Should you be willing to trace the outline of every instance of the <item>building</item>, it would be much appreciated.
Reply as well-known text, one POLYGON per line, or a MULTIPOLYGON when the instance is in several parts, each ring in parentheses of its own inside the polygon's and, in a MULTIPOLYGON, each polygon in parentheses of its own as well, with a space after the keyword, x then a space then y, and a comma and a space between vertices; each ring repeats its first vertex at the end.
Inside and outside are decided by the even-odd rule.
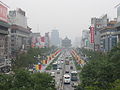
POLYGON ((99 51, 100 49, 100 43, 101 45, 100 41, 100 37, 101 39, 100 34, 100 30, 105 27, 106 27, 109 21, 108 17, 107 19, 107 14, 103 15, 102 17, 98 18, 94 17, 96 18, 91 18, 91 26, 95 27, 94 28, 94 43, 92 43, 92 46, 94 50, 99 51))
POLYGON ((117 9, 117 22, 115 26, 115 27, 117 31, 118 32, 116 32, 118 37, 117 38, 117 42, 120 42, 120 4, 117 9))
POLYGON ((41 36, 40 33, 32 33, 31 36, 32 37, 31 40, 32 38, 31 43, 32 48, 36 47, 40 47, 41 43, 41 39, 40 41, 41 36))
POLYGON ((50 41, 49 32, 45 33, 45 47, 50 47, 50 41))
POLYGON ((9 12, 9 19, 11 24, 14 25, 20 26, 25 28, 29 27, 27 25, 27 19, 25 11, 21 10, 23 9, 18 8, 18 9, 10 11, 9 12))
POLYGON ((12 56, 17 56, 15 55, 21 51, 24 51, 28 49, 30 47, 31 41, 30 43, 31 36, 30 38, 31 30, 32 29, 27 26, 27 20, 26 16, 25 11, 24 11, 20 9, 16 9, 18 10, 9 11, 9 20, 11 24, 10 30, 12 31, 10 32, 11 38, 11 52, 12 56))
POLYGON ((51 45, 56 46, 60 46, 60 41, 59 34, 58 30, 52 30, 51 35, 51 45))
POLYGON ((120 22, 120 5, 117 9, 117 22, 120 22))
POLYGON ((62 40, 62 47, 67 48, 71 47, 72 46, 71 41, 71 40, 66 37, 66 38, 62 40))
POLYGON ((84 30, 83 29, 82 34, 81 47, 89 47, 90 49, 90 45, 89 34, 89 30, 84 30))
POLYGON ((116 25, 117 21, 110 21, 107 25, 107 26, 101 29, 100 32, 101 34, 100 35, 101 39, 100 37, 101 45, 100 44, 101 51, 107 52, 105 51, 110 51, 113 47, 117 45, 117 41, 118 33, 117 35, 118 32, 116 28, 115 27, 115 23, 116 25))
POLYGON ((8 23, 7 12, 7 7, 1 3, 0 4, 0 62, 4 61, 4 60, 9 58, 10 53, 9 48, 10 50, 9 43, 9 36, 8 33, 9 35, 9 30, 10 24, 8 23), (4 9, 4 13, 2 12, 4 9))
POLYGON ((77 47, 79 47, 80 49, 81 45, 81 37, 75 37, 74 44, 73 42, 72 46, 77 47))
POLYGON ((9 32, 10 28, 9 30, 10 25, 8 21, 7 13, 8 11, 7 7, 4 3, 0 2, 0 72, 5 73, 5 72, 9 72, 10 71, 11 63, 10 54, 11 56, 10 43, 10 39, 9 32))

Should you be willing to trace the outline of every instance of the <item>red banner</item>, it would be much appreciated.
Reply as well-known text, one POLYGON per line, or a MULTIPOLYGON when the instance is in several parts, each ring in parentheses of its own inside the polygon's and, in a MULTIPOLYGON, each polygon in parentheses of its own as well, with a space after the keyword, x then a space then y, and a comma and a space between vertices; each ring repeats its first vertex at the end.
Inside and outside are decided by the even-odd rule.
POLYGON ((0 5, 0 20, 7 22, 7 8, 1 4, 0 5))
POLYGON ((94 27, 92 25, 90 28, 91 39, 91 43, 94 43, 94 27))
POLYGON ((42 68, 42 65, 39 65, 39 70, 43 69, 42 68))

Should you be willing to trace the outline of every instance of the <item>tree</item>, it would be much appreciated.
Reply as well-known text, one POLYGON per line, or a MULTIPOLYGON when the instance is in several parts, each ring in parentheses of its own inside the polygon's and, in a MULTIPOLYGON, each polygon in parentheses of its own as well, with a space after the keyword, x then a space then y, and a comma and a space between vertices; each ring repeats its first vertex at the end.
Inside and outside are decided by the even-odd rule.
MULTIPOLYGON (((42 89, 41 90, 55 90, 55 81, 54 80, 49 74, 45 73, 36 73, 32 75, 32 79, 34 83, 34 89, 36 90, 38 87, 42 86, 41 87, 45 89, 42 89)), ((40 89, 38 89, 38 90, 40 90, 40 89)))
POLYGON ((12 75, 10 75, 0 74, 0 90, 9 90, 10 87, 12 87, 12 82, 13 78, 12 75))
POLYGON ((56 90, 55 87, 55 82, 54 80, 49 74, 45 73, 37 73, 31 74, 27 71, 22 69, 20 69, 16 71, 14 75, 9 75, 1 74, 0 77, 0 90, 56 90))

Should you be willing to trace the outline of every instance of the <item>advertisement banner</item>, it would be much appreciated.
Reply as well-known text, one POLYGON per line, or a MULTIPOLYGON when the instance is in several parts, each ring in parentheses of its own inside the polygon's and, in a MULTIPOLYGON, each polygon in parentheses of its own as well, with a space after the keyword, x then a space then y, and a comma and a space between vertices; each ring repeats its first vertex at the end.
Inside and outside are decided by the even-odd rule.
POLYGON ((5 5, 0 4, 0 20, 7 22, 7 7, 3 6, 5 5))
POLYGON ((91 40, 90 39, 91 43, 94 43, 94 26, 91 26, 90 28, 91 40))

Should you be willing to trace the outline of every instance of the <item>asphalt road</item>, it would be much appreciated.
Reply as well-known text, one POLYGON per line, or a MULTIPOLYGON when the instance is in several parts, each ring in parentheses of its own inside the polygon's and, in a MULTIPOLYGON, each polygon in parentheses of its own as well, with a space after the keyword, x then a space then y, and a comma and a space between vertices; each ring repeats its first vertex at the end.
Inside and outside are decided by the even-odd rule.
MULTIPOLYGON (((58 59, 57 62, 59 62, 58 65, 58 67, 61 67, 61 69, 55 70, 51 70, 48 72, 55 72, 55 76, 54 79, 55 77, 56 86, 57 90, 74 90, 74 89, 71 85, 73 82, 72 80, 70 83, 71 84, 64 84, 63 77, 67 70, 68 71, 70 72, 66 74, 69 74, 70 76, 71 71, 72 71, 76 71, 75 64, 74 66, 73 60, 69 60, 69 65, 66 65, 65 63, 66 57, 67 57, 71 56, 70 52, 66 50, 66 51, 63 52, 58 59), (70 67, 71 66, 73 66, 73 69, 71 70, 70 67), (60 61, 63 60, 63 63, 60 61)), ((76 82, 75 80, 74 83, 75 82, 76 82)))

